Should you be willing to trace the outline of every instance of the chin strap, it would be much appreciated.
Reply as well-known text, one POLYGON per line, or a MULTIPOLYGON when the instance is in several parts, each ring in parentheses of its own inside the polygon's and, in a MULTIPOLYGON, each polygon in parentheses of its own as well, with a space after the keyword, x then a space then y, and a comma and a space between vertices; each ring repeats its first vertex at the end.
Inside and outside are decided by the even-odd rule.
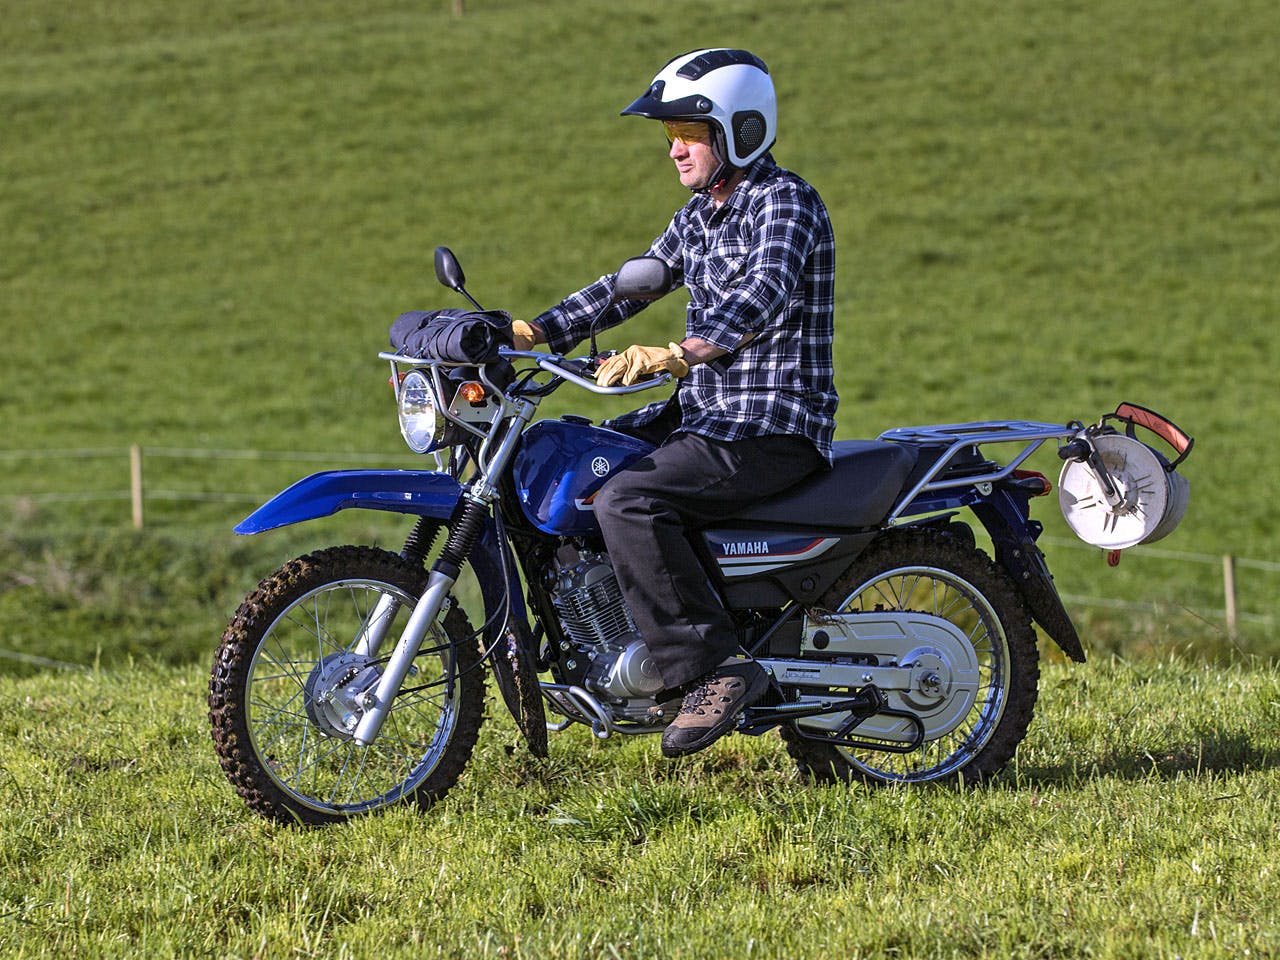
POLYGON ((724 167, 715 174, 718 178, 714 182, 707 186, 699 188, 691 188, 691 192, 697 195, 704 195, 709 196, 714 192, 724 186, 736 171, 736 168, 729 168, 726 173, 724 167), (725 176, 720 176, 721 172, 725 172, 725 176))
POLYGON ((724 141, 723 134, 717 129, 716 124, 711 124, 713 131, 713 141, 712 146, 716 157, 721 160, 721 164, 709 179, 708 185, 698 188, 690 188, 692 193, 699 195, 708 195, 724 186, 735 174, 739 170, 723 159, 727 154, 727 146, 724 141))

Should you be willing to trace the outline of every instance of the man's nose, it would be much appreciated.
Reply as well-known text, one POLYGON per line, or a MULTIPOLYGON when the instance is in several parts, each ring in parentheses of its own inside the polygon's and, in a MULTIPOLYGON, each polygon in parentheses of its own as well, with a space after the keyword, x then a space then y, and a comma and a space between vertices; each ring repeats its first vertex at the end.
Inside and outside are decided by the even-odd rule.
POLYGON ((679 139, 673 139, 669 152, 669 157, 673 159, 680 159, 688 154, 689 150, 688 145, 679 139))

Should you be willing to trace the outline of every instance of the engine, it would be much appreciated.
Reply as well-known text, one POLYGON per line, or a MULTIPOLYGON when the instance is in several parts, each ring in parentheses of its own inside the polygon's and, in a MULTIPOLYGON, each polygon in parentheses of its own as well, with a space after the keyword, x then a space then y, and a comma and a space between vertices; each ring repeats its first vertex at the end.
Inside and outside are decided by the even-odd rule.
POLYGON ((557 612, 572 655, 587 660, 583 685, 606 702, 623 709, 615 711, 628 719, 647 719, 655 704, 652 698, 664 688, 661 676, 627 609, 608 555, 566 547, 558 553, 551 598, 557 612))

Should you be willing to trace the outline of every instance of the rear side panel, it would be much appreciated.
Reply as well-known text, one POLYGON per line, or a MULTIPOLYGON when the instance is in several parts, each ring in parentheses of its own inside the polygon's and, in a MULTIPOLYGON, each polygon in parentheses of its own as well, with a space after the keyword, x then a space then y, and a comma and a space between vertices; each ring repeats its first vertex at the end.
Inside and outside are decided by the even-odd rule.
POLYGON ((727 580, 755 577, 782 571, 794 565, 818 559, 840 543, 840 537, 790 532, 770 532, 755 530, 718 530, 705 533, 705 540, 715 559, 720 575, 727 580))
POLYGON ((731 609, 741 609, 781 606, 793 600, 806 604, 815 603, 859 553, 877 536, 878 531, 849 534, 759 527, 746 528, 718 527, 703 532, 701 541, 713 579, 731 609))

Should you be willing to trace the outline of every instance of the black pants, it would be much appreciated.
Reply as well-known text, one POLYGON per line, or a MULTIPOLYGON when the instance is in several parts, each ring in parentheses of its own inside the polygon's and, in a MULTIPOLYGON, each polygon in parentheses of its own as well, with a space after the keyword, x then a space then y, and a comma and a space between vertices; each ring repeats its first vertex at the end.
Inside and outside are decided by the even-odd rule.
POLYGON ((608 480, 593 504, 627 605, 669 689, 679 688, 703 676, 739 649, 739 638, 691 543, 695 528, 729 517, 759 500, 792 486, 825 462, 811 442, 798 436, 771 436, 726 442, 683 433, 668 438, 658 449, 608 480))

